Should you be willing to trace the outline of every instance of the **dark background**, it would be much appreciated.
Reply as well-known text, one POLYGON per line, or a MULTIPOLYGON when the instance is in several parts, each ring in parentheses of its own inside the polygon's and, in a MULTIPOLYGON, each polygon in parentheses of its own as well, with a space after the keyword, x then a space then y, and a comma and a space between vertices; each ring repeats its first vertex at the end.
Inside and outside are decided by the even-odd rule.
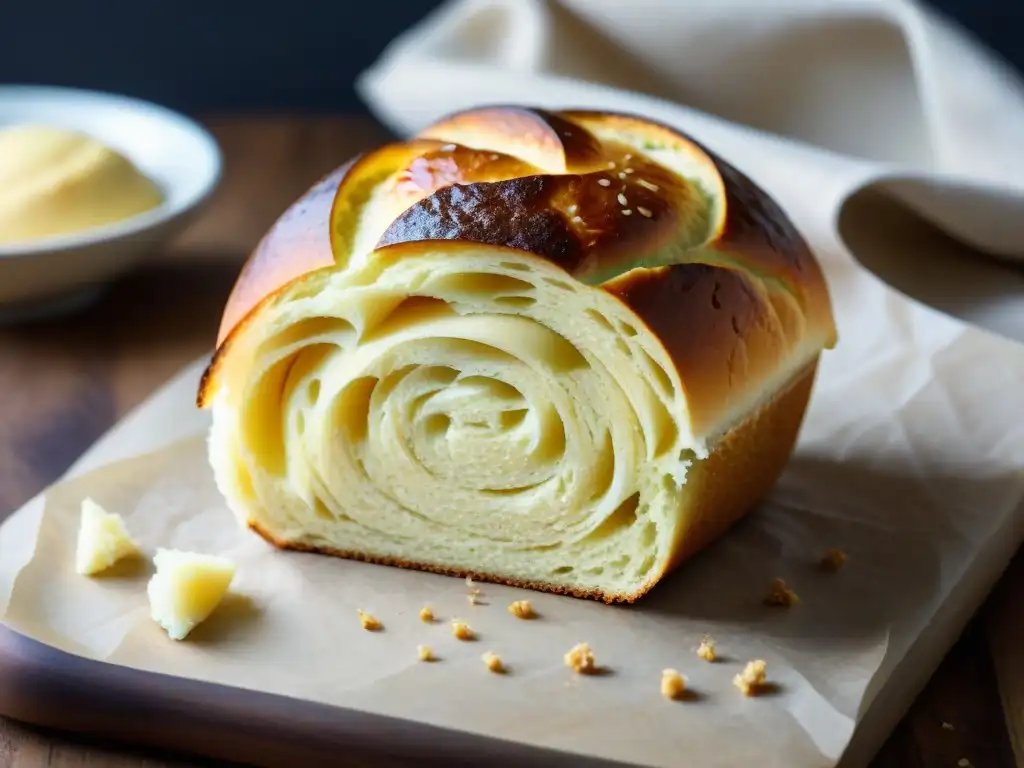
MULTIPOLYGON (((351 86, 354 77, 374 60, 390 39, 440 4, 439 0, 193 0, 0 0, 0 82, 67 85, 115 91, 154 100, 187 112, 270 111, 354 112, 363 109, 351 86)), ((954 19, 1024 72, 1024 0, 932 0, 929 5, 954 19)))

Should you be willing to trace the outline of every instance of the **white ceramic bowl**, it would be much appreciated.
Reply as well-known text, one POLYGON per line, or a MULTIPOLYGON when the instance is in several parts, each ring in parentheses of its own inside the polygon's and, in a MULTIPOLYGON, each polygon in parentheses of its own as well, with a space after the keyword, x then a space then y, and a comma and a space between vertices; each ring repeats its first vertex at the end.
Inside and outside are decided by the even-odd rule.
POLYGON ((222 160, 216 141, 203 127, 179 114, 150 103, 118 95, 56 87, 0 85, 0 128, 23 123, 47 124, 82 131, 124 154, 163 189, 164 201, 156 208, 115 223, 75 233, 18 244, 0 245, 0 324, 71 311, 86 305, 101 294, 105 286, 147 257, 156 254, 164 242, 181 232, 211 195, 221 178, 222 160))

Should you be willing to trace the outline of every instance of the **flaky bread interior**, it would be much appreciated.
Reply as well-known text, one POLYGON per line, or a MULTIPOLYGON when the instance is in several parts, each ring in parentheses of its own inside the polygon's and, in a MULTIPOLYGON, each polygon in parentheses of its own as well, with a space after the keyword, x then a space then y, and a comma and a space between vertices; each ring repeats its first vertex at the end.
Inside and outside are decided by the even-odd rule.
POLYGON ((683 383, 662 344, 619 299, 601 288, 586 286, 542 259, 495 246, 415 243, 383 252, 361 270, 313 273, 291 287, 238 338, 234 354, 250 361, 237 384, 229 377, 214 401, 210 455, 220 488, 241 520, 280 545, 329 552, 617 599, 632 599, 647 590, 686 551, 694 551, 765 492, 788 456, 809 390, 814 358, 792 360, 760 403, 750 403, 745 419, 730 426, 711 446, 693 433, 683 383))
POLYGON ((618 601, 634 601, 679 563, 714 540, 770 489, 787 462, 808 400, 819 355, 836 337, 824 280, 809 250, 778 208, 748 180, 683 135, 628 116, 492 108, 451 116, 412 140, 382 148, 326 178, 269 233, 242 274, 225 312, 218 351, 201 387, 200 404, 211 409, 210 459, 219 488, 239 520, 277 545, 618 601))

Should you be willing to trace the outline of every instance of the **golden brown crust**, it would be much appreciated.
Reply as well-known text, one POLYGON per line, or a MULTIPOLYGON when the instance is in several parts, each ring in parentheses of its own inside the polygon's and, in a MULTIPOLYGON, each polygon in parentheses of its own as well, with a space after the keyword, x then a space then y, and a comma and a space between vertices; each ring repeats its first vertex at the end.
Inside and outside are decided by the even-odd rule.
POLYGON ((729 254, 754 273, 767 273, 780 279, 797 296, 807 322, 813 327, 820 328, 824 336, 823 345, 828 349, 835 344, 836 334, 826 280, 820 266, 803 237, 775 201, 747 177, 717 157, 716 165, 724 183, 727 216, 722 229, 717 235, 714 246, 717 251, 729 254))
MULTIPOLYGON (((323 179, 279 219, 246 264, 226 305, 216 342, 223 346, 234 328, 262 301, 293 280, 313 270, 348 262, 359 248, 435 239, 505 245, 543 256, 576 277, 634 297, 629 306, 655 326, 680 278, 679 271, 632 269, 689 261, 746 273, 768 284, 770 296, 740 301, 738 319, 755 304, 780 316, 759 323, 783 323, 775 332, 790 346, 811 335, 827 347, 834 345, 835 333, 825 279, 807 244, 779 206, 751 180, 691 138, 670 127, 633 115, 580 111, 558 113, 519 107, 486 107, 445 117, 409 141, 392 143, 362 155, 323 179), (657 148, 669 149, 693 171, 685 176, 651 155, 657 148), (652 279, 677 280, 663 291, 631 291, 615 281, 650 283, 652 279)), ((707 311, 706 327, 721 314, 709 304, 683 309, 691 319, 707 311)), ((682 331, 678 323, 663 339, 669 348, 682 331)))
POLYGON ((405 208, 437 190, 452 184, 463 184, 483 178, 501 178, 535 173, 537 169, 515 157, 478 152, 436 141, 413 140, 408 142, 389 144, 351 160, 322 179, 284 213, 260 242, 244 266, 228 299, 218 334, 217 345, 223 344, 234 328, 263 300, 290 282, 310 272, 336 263, 336 254, 349 250, 368 196, 379 185, 390 182, 387 208, 383 214, 399 215, 405 208))
POLYGON ((379 246, 426 240, 457 240, 513 247, 543 256, 580 279, 614 273, 619 265, 641 260, 645 253, 656 254, 673 245, 685 223, 682 218, 692 203, 692 193, 679 179, 651 166, 637 179, 657 184, 658 192, 628 180, 615 179, 615 173, 605 168, 588 174, 537 175, 445 187, 405 210, 391 225, 378 242, 379 246))
POLYGON ((213 397, 219 388, 226 362, 233 348, 235 340, 242 335, 245 329, 259 314, 261 307, 273 301, 281 294, 291 287, 311 278, 318 270, 312 270, 304 273, 294 280, 280 285, 263 297, 233 325, 215 350, 210 362, 203 371, 199 382, 196 400, 197 407, 206 408, 211 405, 213 397))
MULTIPOLYGON (((705 166, 704 181, 715 185, 710 192, 724 201, 723 215, 715 220, 705 248, 715 254, 719 254, 755 275, 774 278, 795 295, 809 323, 820 328, 824 336, 823 346, 830 347, 835 344, 835 331, 827 285, 821 267, 800 232, 774 199, 743 173, 693 138, 662 124, 632 115, 585 111, 564 112, 568 118, 594 130, 621 131, 648 137, 649 141, 690 151, 694 166, 705 166)), ((694 261, 701 262, 709 258, 697 256, 694 261)))
POLYGON ((497 179, 515 178, 540 173, 539 169, 519 157, 491 151, 479 151, 453 143, 417 138, 409 141, 386 145, 359 158, 349 169, 339 184, 331 216, 331 238, 336 258, 343 260, 352 253, 361 230, 373 230, 378 237, 385 227, 411 205, 440 190, 452 186, 497 179))
POLYGON ((496 105, 457 112, 444 117, 421 131, 418 136, 445 142, 452 142, 479 149, 488 149, 522 157, 550 173, 560 173, 584 167, 595 167, 606 159, 604 148, 592 135, 565 117, 547 110, 525 107, 496 105))
POLYGON ((744 516, 771 491, 788 462, 796 442, 813 386, 818 362, 816 358, 788 387, 776 394, 772 401, 726 435, 707 459, 693 464, 687 475, 687 499, 692 502, 680 517, 687 522, 677 533, 677 546, 666 573, 713 542, 744 516))
POLYGON ((223 344, 233 329, 267 296, 296 278, 334 262, 330 239, 330 216, 338 185, 351 166, 351 162, 323 178, 285 212, 258 244, 254 252, 243 267, 226 304, 218 334, 217 345, 223 344))
POLYGON ((769 402, 726 435, 707 460, 695 463, 688 472, 687 485, 695 489, 685 497, 693 502, 680 516, 688 524, 679 530, 672 555, 664 571, 631 594, 607 594, 597 589, 585 590, 543 582, 509 579, 482 572, 372 555, 356 551, 345 551, 279 539, 255 521, 249 521, 249 527, 275 547, 474 580, 613 603, 634 603, 683 562, 704 548, 737 522, 770 491, 789 458, 810 396, 817 367, 816 360, 769 402))
POLYGON ((722 413, 733 403, 744 401, 764 388, 764 381, 785 364, 791 350, 780 338, 778 323, 767 321, 776 314, 767 297, 757 292, 743 272, 701 264, 686 264, 655 270, 636 270, 616 282, 608 288, 637 314, 662 343, 680 376, 690 408, 691 425, 695 433, 702 434, 721 421, 722 413))
POLYGON ((510 152, 529 160, 545 172, 529 176, 494 175, 469 186, 443 188, 408 209, 389 229, 379 244, 428 239, 464 240, 515 247, 546 257, 579 279, 595 284, 637 265, 661 263, 705 239, 708 233, 703 200, 690 180, 654 161, 634 146, 614 138, 600 141, 582 125, 548 111, 518 108, 489 108, 467 112, 443 120, 423 132, 433 138, 466 143, 479 151, 510 152))

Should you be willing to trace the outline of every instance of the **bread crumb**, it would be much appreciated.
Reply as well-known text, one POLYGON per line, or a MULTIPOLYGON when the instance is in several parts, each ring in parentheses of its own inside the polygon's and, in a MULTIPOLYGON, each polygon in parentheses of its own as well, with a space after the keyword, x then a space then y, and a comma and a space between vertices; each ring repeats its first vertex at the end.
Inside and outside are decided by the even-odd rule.
POLYGON ((799 602, 799 598, 793 590, 788 587, 783 579, 777 578, 772 583, 767 594, 764 599, 765 604, 771 606, 789 607, 799 602))
POLYGON ((419 660, 425 662, 434 661, 435 658, 430 647, 425 645, 420 645, 416 647, 419 660))
POLYGON ((577 674, 590 674, 596 671, 596 667, 592 651, 587 643, 579 643, 566 653, 564 657, 565 664, 574 670, 577 674))
POLYGON ((820 566, 825 570, 835 572, 839 570, 845 565, 847 558, 846 554, 842 549, 834 548, 828 551, 820 561, 820 566))
POLYGON ((501 674, 506 671, 501 659, 494 653, 490 651, 482 655, 482 658, 485 664, 490 671, 496 673, 501 674))
POLYGON ((118 514, 108 512, 88 496, 81 501, 81 513, 76 547, 75 568, 78 574, 85 576, 94 576, 106 570, 125 558, 138 557, 140 553, 138 546, 127 530, 124 520, 118 514))
POLYGON ((666 669, 662 671, 661 684, 661 692, 664 697, 671 700, 677 700, 682 697, 686 689, 685 681, 678 671, 671 669, 666 669))
POLYGON ((469 626, 465 623, 457 619, 452 619, 452 632, 454 637, 460 640, 468 641, 473 639, 475 635, 469 626))
POLYGON ((361 609, 357 609, 359 618, 363 628, 369 631, 376 631, 382 629, 383 625, 377 618, 365 612, 361 609))
POLYGON ((467 587, 472 588, 476 585, 475 584, 471 576, 467 575, 465 578, 465 582, 467 587))
POLYGON ((749 661, 742 673, 737 674, 734 678, 733 683, 738 688, 747 696, 752 696, 756 694, 766 682, 766 662, 762 660, 749 661))
POLYGON ((710 637, 705 637, 702 641, 696 652, 698 656, 708 662, 714 662, 716 659, 715 647, 716 643, 714 639, 710 637))
POLYGON ((182 641, 199 625, 213 614, 229 591, 237 569, 232 561, 224 557, 177 550, 170 550, 158 547, 152 560, 156 570, 146 586, 150 617, 163 628, 171 640, 182 641))
POLYGON ((942 729, 949 731, 953 731, 954 730, 954 726, 950 723, 946 722, 942 722, 941 725, 942 729))
POLYGON ((472 589, 467 596, 468 602, 472 605, 477 605, 479 596, 482 592, 478 589, 472 589))
POLYGON ((427 623, 433 622, 435 617, 430 605, 426 605, 419 611, 419 617, 422 622, 427 623))
POLYGON ((508 611, 514 616, 520 619, 533 619, 536 615, 533 610, 531 603, 527 600, 518 600, 511 603, 508 607, 508 611))

